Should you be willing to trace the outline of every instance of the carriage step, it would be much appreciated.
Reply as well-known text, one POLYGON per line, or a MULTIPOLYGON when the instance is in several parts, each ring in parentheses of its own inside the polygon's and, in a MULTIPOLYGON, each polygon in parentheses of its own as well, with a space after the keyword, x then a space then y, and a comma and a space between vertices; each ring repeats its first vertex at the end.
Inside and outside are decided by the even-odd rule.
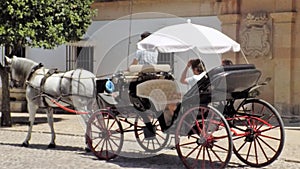
POLYGON ((154 139, 156 134, 156 131, 155 126, 151 126, 153 125, 146 127, 143 128, 144 135, 145 137, 145 139, 149 140, 150 139, 154 139))

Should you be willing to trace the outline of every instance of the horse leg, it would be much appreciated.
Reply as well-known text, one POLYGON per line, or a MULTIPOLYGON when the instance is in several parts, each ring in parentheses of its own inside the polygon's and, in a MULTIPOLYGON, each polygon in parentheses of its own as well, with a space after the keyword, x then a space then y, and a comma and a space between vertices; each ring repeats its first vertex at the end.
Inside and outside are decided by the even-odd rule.
MULTIPOLYGON (((86 122, 87 123, 90 117, 91 117, 95 110, 94 109, 95 106, 94 101, 90 101, 87 106, 86 109, 89 114, 85 115, 87 117, 86 122)), ((91 149, 88 145, 87 140, 85 140, 86 145, 85 150, 87 152, 91 152, 91 149)), ((87 137, 84 138, 87 139, 87 137)))
POLYGON ((28 107, 29 117, 29 126, 27 136, 25 140, 22 144, 22 146, 27 147, 29 146, 29 140, 31 139, 31 135, 32 129, 34 123, 36 112, 38 108, 39 107, 31 102, 28 102, 28 106, 26 107, 28 107))
POLYGON ((54 148, 56 147, 55 140, 56 137, 55 134, 53 122, 54 122, 53 119, 53 108, 48 108, 47 115, 47 119, 51 132, 51 141, 49 145, 48 144, 48 148, 54 148))

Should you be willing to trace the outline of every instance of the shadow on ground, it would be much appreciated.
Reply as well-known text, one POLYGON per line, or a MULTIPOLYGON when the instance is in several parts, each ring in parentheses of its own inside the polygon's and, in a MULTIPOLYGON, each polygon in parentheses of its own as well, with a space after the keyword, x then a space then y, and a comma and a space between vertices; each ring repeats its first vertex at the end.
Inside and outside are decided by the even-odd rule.
MULTIPOLYGON (((28 117, 24 116, 14 116, 13 118, 12 116, 12 121, 13 125, 29 125, 28 117)), ((34 124, 36 125, 39 124, 47 123, 47 117, 36 117, 35 120, 34 124)), ((54 118, 54 122, 59 122, 65 120, 62 118, 54 118)))
MULTIPOLYGON (((159 168, 172 169, 174 168, 183 169, 185 168, 182 162, 176 154, 173 155, 169 154, 159 154, 151 157, 141 158, 131 158, 119 156, 116 158, 109 161, 107 161, 107 163, 111 163, 119 166, 125 168, 137 168, 154 169, 159 168)), ((83 147, 63 146, 57 145, 56 148, 51 149, 51 150, 56 151, 64 151, 79 152, 78 156, 79 155, 87 160, 97 160, 101 161, 91 152, 86 152, 84 148, 83 147)), ((44 150, 48 150, 48 145, 42 144, 30 144, 28 148, 27 146, 26 148, 31 149, 44 150)), ((230 162, 227 167, 228 168, 242 168, 246 167, 246 166, 239 163, 234 163, 230 162)), ((0 143, 0 145, 4 145, 18 147, 22 147, 21 144, 4 143, 0 143)))
MULTIPOLYGON (((84 151, 84 148, 82 147, 65 146, 56 145, 56 148, 48 148, 48 145, 44 144, 30 144, 29 147, 25 147, 29 149, 45 150, 49 149, 53 150, 64 151, 84 151)), ((20 144, 4 143, 0 143, 0 145, 5 145, 17 147, 22 147, 22 145, 20 144)))
MULTIPOLYGON (((185 167, 183 163, 177 155, 177 154, 171 155, 173 154, 157 154, 157 155, 149 157, 141 158, 131 158, 127 157, 119 156, 114 159, 107 161, 107 163, 110 163, 115 164, 123 168, 136 168, 155 169, 163 168, 166 169, 172 169, 176 168, 180 169, 184 169, 185 167)), ((230 162, 226 168, 243 168, 247 166, 240 163, 230 162)), ((99 160, 95 155, 94 157, 93 153, 84 152, 83 155, 87 155, 94 159, 95 160, 99 160)), ((209 165, 209 161, 205 162, 208 163, 205 165, 209 165)), ((132 156, 132 152, 130 155, 132 156)), ((137 152, 136 157, 138 154, 137 152)))

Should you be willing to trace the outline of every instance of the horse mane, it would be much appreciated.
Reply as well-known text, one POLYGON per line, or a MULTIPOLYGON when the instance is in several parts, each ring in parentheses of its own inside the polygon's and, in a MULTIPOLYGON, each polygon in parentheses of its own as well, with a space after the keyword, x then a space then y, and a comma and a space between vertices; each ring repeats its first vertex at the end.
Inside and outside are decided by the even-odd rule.
POLYGON ((22 84, 23 85, 33 66, 37 64, 37 63, 31 60, 24 58, 18 58, 14 57, 12 60, 12 67, 14 68, 16 76, 17 75, 19 79, 19 80, 22 84))

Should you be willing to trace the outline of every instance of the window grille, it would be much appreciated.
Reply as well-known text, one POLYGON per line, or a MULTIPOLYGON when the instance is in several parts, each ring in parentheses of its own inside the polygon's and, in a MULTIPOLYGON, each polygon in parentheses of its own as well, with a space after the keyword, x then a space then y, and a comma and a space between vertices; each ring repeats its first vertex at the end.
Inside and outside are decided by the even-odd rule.
POLYGON ((93 68, 94 52, 94 47, 85 47, 71 46, 67 46, 67 54, 66 52, 67 57, 65 58, 67 58, 66 63, 67 61, 66 70, 71 70, 73 69, 80 68, 93 72, 93 68))
POLYGON ((159 53, 157 63, 160 64, 169 64, 171 68, 171 72, 174 73, 174 53, 159 53))

